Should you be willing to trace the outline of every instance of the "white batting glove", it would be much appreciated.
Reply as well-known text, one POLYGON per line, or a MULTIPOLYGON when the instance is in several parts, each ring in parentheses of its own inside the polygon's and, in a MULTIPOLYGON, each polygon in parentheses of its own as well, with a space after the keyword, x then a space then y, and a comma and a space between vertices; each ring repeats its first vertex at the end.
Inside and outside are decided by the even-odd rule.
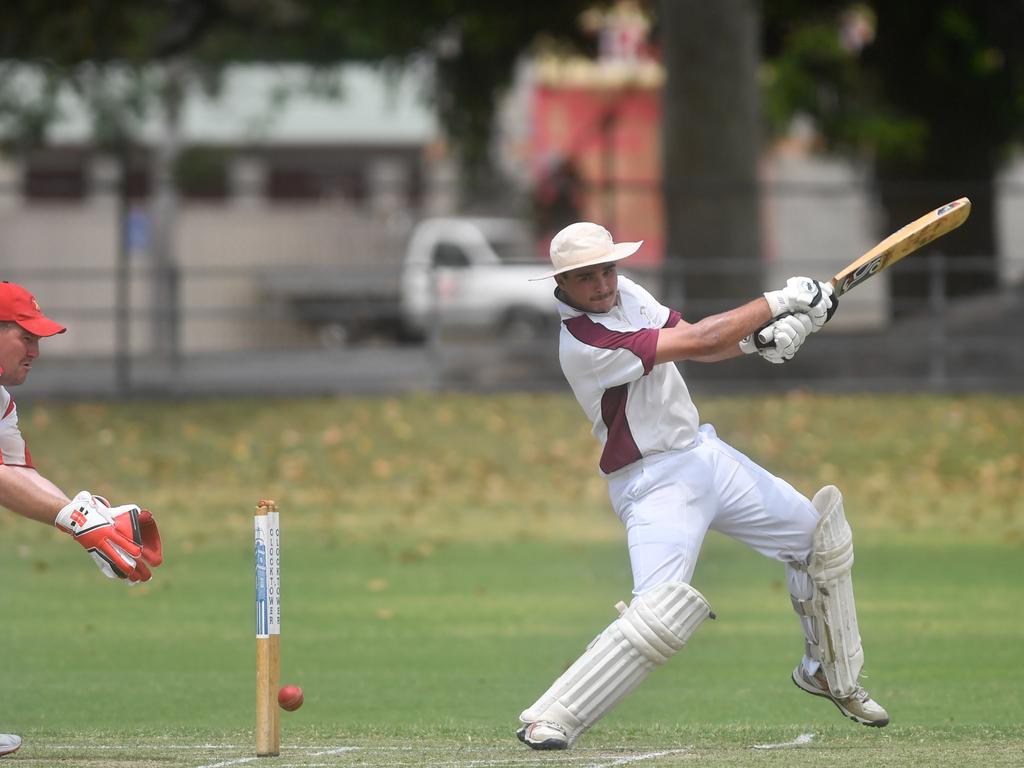
POLYGON ((740 349, 747 354, 756 352, 771 363, 780 364, 792 359, 813 329, 811 318, 805 312, 781 317, 740 342, 740 349))
POLYGON ((805 277, 791 277, 783 289, 767 292, 763 294, 771 309, 773 318, 777 318, 790 313, 806 312, 811 319, 814 331, 818 330, 830 319, 836 305, 833 288, 830 283, 824 283, 805 277))

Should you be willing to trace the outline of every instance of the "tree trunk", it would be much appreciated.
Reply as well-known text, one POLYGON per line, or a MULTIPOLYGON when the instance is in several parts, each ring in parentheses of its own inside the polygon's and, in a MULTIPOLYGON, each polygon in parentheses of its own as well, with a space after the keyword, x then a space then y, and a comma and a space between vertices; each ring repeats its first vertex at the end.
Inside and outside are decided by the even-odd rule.
POLYGON ((757 73, 759 62, 759 12, 755 0, 661 0, 660 7, 661 42, 668 76, 662 94, 663 195, 666 224, 666 299, 679 307, 685 299, 684 316, 692 320, 737 305, 761 292, 759 185, 758 181, 760 116, 757 73))

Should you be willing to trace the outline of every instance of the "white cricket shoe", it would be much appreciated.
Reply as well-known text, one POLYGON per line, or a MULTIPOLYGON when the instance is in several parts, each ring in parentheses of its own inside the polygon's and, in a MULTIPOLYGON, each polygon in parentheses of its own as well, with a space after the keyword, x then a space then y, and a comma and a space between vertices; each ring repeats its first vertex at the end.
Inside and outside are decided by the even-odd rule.
POLYGON ((863 725, 874 727, 883 727, 889 723, 889 717, 887 711, 871 698, 867 692, 859 685, 851 696, 844 698, 834 697, 830 691, 824 672, 820 667, 813 675, 808 675, 800 663, 792 673, 793 682, 801 689, 814 695, 830 699, 844 716, 863 725))
POLYGON ((516 735, 523 743, 536 750, 563 750, 568 748, 569 744, 568 736, 564 728, 556 723, 548 721, 537 721, 525 725, 516 731, 516 735))
POLYGON ((15 753, 20 747, 22 743, 21 737, 11 734, 0 734, 0 757, 15 753))

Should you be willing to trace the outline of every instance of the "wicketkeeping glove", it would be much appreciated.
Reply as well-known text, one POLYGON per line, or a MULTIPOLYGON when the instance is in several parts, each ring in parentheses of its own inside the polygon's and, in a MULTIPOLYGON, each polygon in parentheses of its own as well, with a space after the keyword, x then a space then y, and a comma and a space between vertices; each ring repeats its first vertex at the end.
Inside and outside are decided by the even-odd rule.
POLYGON ((54 522, 57 527, 73 536, 91 555, 103 573, 109 577, 125 579, 129 582, 144 582, 151 578, 150 566, 156 567, 162 563, 162 548, 159 531, 150 512, 134 505, 110 506, 106 499, 82 490, 58 512, 54 522))

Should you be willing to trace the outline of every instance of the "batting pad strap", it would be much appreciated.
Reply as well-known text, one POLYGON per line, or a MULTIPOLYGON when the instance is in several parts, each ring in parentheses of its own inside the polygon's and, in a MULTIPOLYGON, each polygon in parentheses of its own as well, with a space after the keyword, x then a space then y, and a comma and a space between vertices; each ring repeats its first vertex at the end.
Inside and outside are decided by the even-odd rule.
POLYGON ((807 599, 799 599, 791 595, 791 602, 794 610, 799 616, 806 617, 810 617, 818 615, 821 611, 816 608, 816 602, 813 598, 807 599))

